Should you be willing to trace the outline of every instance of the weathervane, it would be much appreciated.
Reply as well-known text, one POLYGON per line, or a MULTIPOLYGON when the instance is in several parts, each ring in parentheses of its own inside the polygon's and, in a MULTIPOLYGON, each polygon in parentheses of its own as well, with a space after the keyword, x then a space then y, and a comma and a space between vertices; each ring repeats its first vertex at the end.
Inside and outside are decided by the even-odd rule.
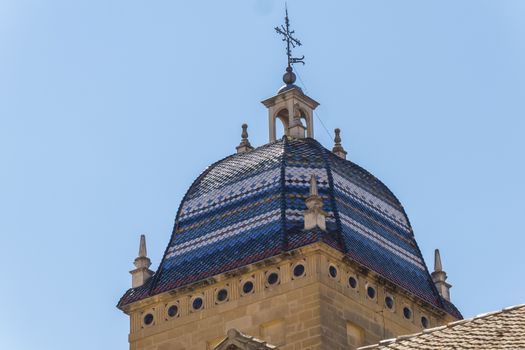
POLYGON ((291 66, 296 63, 300 63, 305 64, 304 59, 304 54, 301 58, 292 57, 292 48, 302 45, 300 41, 293 37, 294 31, 290 29, 290 24, 288 16, 287 6, 285 4, 285 14, 286 12, 285 21, 285 25, 281 25, 280 27, 274 27, 277 33, 283 36, 282 42, 283 41, 287 42, 286 49, 288 60, 288 67, 287 72, 289 68, 291 71, 291 66))

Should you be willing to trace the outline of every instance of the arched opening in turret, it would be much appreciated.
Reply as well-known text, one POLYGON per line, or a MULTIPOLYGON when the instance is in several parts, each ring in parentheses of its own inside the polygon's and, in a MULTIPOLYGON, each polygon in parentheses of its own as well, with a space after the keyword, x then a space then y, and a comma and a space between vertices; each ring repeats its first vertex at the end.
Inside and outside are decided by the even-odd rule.
POLYGON ((301 109, 299 109, 299 116, 302 123, 306 128, 307 130, 310 126, 309 117, 307 112, 305 110, 301 109))
POLYGON ((304 138, 310 126, 310 119, 306 111, 295 104, 294 109, 294 113, 293 118, 291 118, 289 131, 288 134, 293 137, 298 138, 304 138))
POLYGON ((304 121, 306 128, 306 137, 314 138, 313 131, 313 115, 314 111, 312 110, 305 110, 301 109, 301 119, 304 119, 304 121))
POLYGON ((282 95, 278 95, 279 99, 272 98, 263 102, 269 110, 268 118, 269 122, 269 137, 271 143, 284 135, 299 139, 307 137, 314 138, 313 123, 313 109, 317 106, 317 102, 310 100, 304 101, 300 99, 307 96, 299 95, 291 89, 290 96, 282 95), (276 133, 276 119, 280 120, 282 125, 279 125, 279 133, 276 133))
POLYGON ((289 113, 287 109, 282 109, 274 116, 273 121, 273 131, 275 136, 276 134, 276 139, 280 139, 283 135, 288 135, 289 125, 289 113), (276 119, 280 121, 280 123, 276 123, 276 119))
POLYGON ((312 124, 311 116, 307 111, 295 105, 293 116, 290 116, 289 110, 285 108, 280 109, 270 120, 270 134, 273 135, 274 139, 279 139, 284 135, 290 136, 296 138, 312 137, 311 130, 311 122, 312 124), (281 123, 275 123, 278 118, 281 123))
POLYGON ((275 125, 275 131, 276 139, 281 139, 283 135, 286 135, 286 131, 287 129, 282 119, 279 118, 280 122, 277 122, 275 125))

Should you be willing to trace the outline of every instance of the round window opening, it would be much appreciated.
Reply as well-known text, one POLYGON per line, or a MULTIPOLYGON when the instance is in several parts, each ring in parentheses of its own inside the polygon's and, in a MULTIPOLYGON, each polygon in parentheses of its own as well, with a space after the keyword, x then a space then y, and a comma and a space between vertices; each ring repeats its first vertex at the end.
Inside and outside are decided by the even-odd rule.
POLYGON ((193 301, 192 306, 194 310, 198 310, 202 308, 203 304, 203 299, 200 297, 193 299, 193 301))
POLYGON ((348 281, 351 288, 355 289, 357 286, 357 282, 356 278, 352 277, 349 277, 348 281))
POLYGON ((145 325, 151 325, 153 323, 154 317, 151 313, 149 313, 145 315, 143 320, 145 325))
POLYGON ((332 278, 336 278, 338 273, 337 268, 333 265, 329 267, 329 274, 332 278))
POLYGON ((428 328, 429 324, 429 320, 424 316, 422 316, 421 319, 421 323, 424 328, 428 328))
POLYGON ((300 277, 305 273, 305 269, 304 265, 300 264, 299 264, 295 266, 293 270, 293 273, 295 277, 300 277))
POLYGON ((412 311, 408 307, 404 307, 403 310, 403 314, 406 319, 410 319, 412 315, 412 311))
POLYGON ((374 299, 376 295, 376 289, 370 286, 368 287, 367 288, 367 294, 369 298, 374 299))
POLYGON ((273 285, 277 283, 279 280, 279 275, 275 272, 273 272, 269 274, 267 278, 267 281, 269 285, 273 285))
POLYGON ((173 317, 177 316, 178 312, 178 306, 176 305, 171 305, 168 309, 168 311, 167 312, 169 317, 173 317))
POLYGON ((252 281, 247 281, 243 284, 242 289, 244 294, 247 294, 252 292, 254 288, 254 285, 252 281))
POLYGON ((394 305, 394 301, 392 297, 391 296, 387 296, 386 298, 385 296, 385 305, 386 305, 388 309, 392 309, 394 305))
POLYGON ((228 296, 228 291, 225 289, 220 289, 217 294, 217 300, 220 302, 222 302, 226 300, 228 296))

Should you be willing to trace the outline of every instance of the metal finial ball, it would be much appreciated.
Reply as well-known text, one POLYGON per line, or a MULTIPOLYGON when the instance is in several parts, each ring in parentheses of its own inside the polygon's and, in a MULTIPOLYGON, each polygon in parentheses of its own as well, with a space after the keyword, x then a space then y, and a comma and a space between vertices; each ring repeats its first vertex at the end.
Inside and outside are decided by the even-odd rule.
POLYGON ((288 85, 289 85, 293 84, 296 80, 296 76, 293 72, 291 67, 287 67, 286 72, 283 76, 283 82, 288 85))

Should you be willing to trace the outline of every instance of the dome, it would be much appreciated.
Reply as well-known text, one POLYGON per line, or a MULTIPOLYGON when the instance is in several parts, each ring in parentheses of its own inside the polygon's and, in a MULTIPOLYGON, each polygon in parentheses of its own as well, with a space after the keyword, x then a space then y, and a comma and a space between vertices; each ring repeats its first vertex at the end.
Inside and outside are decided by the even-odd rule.
POLYGON ((359 166, 335 155, 312 138, 295 139, 287 136, 248 152, 232 155, 211 165, 194 181, 181 202, 170 241, 157 272, 145 285, 128 291, 120 301, 120 306, 157 294, 178 288, 317 242, 323 242, 340 251, 350 260, 369 270, 373 271, 388 281, 445 311, 454 314, 458 311, 438 294, 421 254, 405 211, 396 197, 381 181, 359 166), (309 196, 309 180, 313 174, 317 178, 319 195, 323 198, 323 209, 327 214, 325 231, 318 229, 304 230, 305 199, 309 196))

